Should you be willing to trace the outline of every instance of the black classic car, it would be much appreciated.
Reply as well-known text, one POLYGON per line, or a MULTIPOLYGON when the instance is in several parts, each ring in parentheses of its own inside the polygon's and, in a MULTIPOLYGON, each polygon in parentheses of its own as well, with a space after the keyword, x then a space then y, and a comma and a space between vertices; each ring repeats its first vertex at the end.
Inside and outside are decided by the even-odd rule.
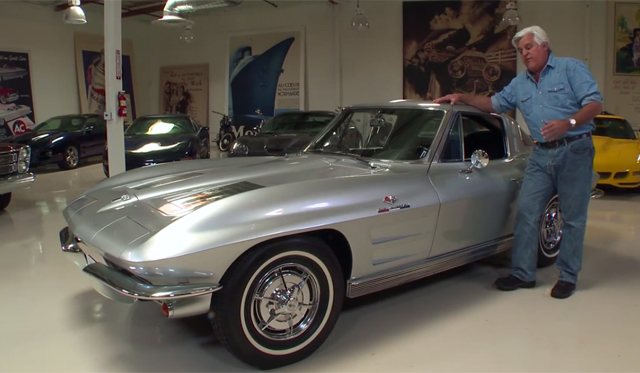
POLYGON ((264 124, 261 129, 259 134, 252 136, 243 136, 237 139, 229 149, 229 157, 242 156, 280 156, 290 153, 295 153, 303 150, 319 132, 323 130, 327 125, 335 116, 337 112, 325 111, 296 111, 294 112, 286 112, 276 115, 264 124))
POLYGON ((0 143, 0 211, 4 210, 10 203, 13 191, 23 189, 29 188, 36 178, 30 171, 30 146, 5 143, 0 143))
POLYGON ((5 142, 29 145, 31 149, 31 167, 43 166, 50 164, 56 164, 62 169, 75 169, 83 159, 100 155, 106 141, 106 125, 104 120, 101 116, 94 114, 73 114, 53 117, 35 126, 31 131, 6 138, 5 142))
MULTIPOLYGON (((127 170, 158 164, 193 159, 210 158, 210 139, 209 128, 201 125, 191 116, 184 114, 158 114, 138 117, 128 126, 124 133, 125 149, 125 166, 127 170)), ((103 168, 105 175, 109 177, 108 147, 105 143, 103 154, 103 168)))

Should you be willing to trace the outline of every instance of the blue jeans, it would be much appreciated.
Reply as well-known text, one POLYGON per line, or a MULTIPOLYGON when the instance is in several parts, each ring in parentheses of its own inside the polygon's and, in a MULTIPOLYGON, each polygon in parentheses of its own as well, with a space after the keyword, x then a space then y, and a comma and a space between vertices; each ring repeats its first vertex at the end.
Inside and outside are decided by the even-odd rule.
POLYGON ((513 275, 523 281, 535 281, 537 262, 539 227, 540 219, 549 200, 557 193, 562 214, 562 237, 560 250, 556 263, 560 272, 559 279, 575 284, 582 266, 583 247, 592 183, 593 162, 595 154, 592 138, 587 136, 552 149, 535 146, 527 165, 517 205, 512 262, 513 275))

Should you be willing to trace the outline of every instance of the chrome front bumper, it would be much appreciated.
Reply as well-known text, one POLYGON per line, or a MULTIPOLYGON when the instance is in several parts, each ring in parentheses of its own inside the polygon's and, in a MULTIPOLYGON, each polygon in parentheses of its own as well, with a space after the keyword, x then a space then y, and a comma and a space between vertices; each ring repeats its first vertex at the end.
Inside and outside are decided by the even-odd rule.
POLYGON ((35 177, 33 173, 30 172, 28 173, 13 175, 6 177, 0 177, 0 194, 8 193, 16 190, 25 189, 29 188, 34 181, 35 181, 35 177))
MULTIPOLYGON (((83 272, 89 275, 96 280, 98 286, 93 286, 97 291, 107 298, 127 303, 137 300, 147 300, 159 302, 172 302, 211 294, 222 289, 221 285, 201 284, 155 285, 146 283, 136 278, 97 261, 82 250, 82 241, 74 235, 66 226, 59 233, 60 242, 62 251, 74 256, 74 262, 82 267, 83 272)), ((208 312, 208 303, 203 311, 208 312)))

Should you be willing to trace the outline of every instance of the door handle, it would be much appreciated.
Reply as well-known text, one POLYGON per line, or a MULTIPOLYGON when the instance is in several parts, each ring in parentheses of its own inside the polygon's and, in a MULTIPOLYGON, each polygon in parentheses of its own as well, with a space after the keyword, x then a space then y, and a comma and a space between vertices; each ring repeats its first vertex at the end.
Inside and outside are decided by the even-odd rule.
POLYGON ((511 180, 512 182, 521 183, 523 181, 523 177, 519 177, 521 178, 512 178, 511 180))

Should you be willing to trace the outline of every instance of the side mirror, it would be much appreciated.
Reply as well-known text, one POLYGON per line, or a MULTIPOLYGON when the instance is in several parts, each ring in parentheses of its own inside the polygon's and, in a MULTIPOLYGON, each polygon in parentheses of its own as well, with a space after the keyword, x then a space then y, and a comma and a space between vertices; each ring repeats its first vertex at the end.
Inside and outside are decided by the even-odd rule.
POLYGON ((484 168, 488 165, 489 161, 489 157, 488 153, 480 149, 473 152, 471 156, 471 164, 469 168, 461 170, 460 173, 468 174, 473 172, 473 168, 477 168, 480 169, 484 168))
POLYGON ((91 125, 86 127, 85 126, 84 131, 85 133, 89 133, 89 132, 93 131, 94 127, 94 126, 91 125))

